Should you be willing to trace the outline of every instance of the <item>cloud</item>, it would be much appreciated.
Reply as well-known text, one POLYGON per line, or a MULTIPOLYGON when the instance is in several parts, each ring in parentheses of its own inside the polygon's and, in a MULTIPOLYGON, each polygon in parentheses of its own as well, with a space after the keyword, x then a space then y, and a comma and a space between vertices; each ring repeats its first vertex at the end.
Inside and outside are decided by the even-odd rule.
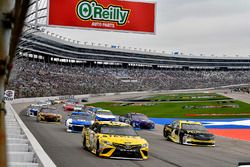
MULTIPOLYGON (((145 48, 154 50, 171 52, 174 51, 179 51, 187 54, 192 53, 198 55, 201 53, 208 55, 214 54, 221 57, 224 54, 232 56, 237 54, 241 56, 246 56, 250 55, 250 49, 249 45, 250 41, 250 0, 157 0, 156 35, 151 35, 128 33, 111 32, 88 30, 56 29, 48 29, 64 36, 84 42, 85 41, 106 44, 113 44, 135 48, 145 48)), ((152 2, 152 0, 147 1, 152 2)))

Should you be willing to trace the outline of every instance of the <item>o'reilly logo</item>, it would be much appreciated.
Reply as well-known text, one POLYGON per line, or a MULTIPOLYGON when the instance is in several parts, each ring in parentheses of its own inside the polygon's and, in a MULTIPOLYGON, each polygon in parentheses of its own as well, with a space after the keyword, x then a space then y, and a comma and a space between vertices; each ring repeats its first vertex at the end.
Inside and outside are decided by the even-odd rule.
POLYGON ((94 1, 89 2, 89 1, 84 0, 79 2, 76 9, 77 11, 77 15, 83 20, 91 20, 106 21, 115 22, 119 24, 120 25, 124 25, 127 21, 129 14, 130 11, 128 10, 122 9, 122 7, 118 6, 111 5, 107 8, 103 7, 103 6, 98 4, 94 1))

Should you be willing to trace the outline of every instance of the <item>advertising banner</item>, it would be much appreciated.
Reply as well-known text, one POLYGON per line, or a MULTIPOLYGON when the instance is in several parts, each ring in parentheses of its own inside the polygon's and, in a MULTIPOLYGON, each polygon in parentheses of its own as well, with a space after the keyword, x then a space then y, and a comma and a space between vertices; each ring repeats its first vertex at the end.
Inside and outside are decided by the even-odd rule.
POLYGON ((146 33, 155 34, 155 15, 156 3, 150 3, 120 0, 49 0, 48 19, 48 25, 52 26, 81 28, 98 29, 131 32, 146 33))
POLYGON ((14 99, 15 91, 13 90, 5 90, 4 97, 5 100, 9 101, 13 101, 14 99))

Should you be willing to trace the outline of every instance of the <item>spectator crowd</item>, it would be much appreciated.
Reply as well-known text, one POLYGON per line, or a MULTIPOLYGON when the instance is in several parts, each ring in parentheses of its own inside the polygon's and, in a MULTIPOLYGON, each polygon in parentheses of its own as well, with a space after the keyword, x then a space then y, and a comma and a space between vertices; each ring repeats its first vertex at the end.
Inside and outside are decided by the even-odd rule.
POLYGON ((196 71, 168 69, 131 68, 113 67, 100 67, 68 66, 34 61, 23 59, 19 59, 15 64, 9 82, 8 89, 15 90, 15 97, 30 97, 47 96, 68 95, 91 94, 118 92, 140 91, 161 90, 195 89, 198 88, 206 88, 245 83, 250 83, 250 71, 218 71, 220 70, 214 71, 196 70, 196 71), (129 81, 125 82, 125 77, 129 81), (129 82, 131 79, 134 82, 129 82))

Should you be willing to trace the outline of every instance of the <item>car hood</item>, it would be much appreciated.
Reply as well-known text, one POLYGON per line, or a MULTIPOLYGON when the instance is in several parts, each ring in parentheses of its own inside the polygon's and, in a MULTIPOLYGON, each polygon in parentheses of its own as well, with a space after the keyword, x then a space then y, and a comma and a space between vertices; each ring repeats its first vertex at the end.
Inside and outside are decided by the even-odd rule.
POLYGON ((41 112, 38 114, 48 116, 62 116, 59 114, 49 113, 45 113, 41 112))
POLYGON ((209 134, 213 135, 214 134, 207 132, 209 131, 195 130, 186 130, 185 132, 188 134, 209 134))
POLYGON ((113 115, 108 115, 96 114, 97 117, 104 118, 115 118, 115 116, 113 115))
POLYGON ((132 121, 143 123, 155 123, 153 121, 149 120, 134 120, 132 121))
POLYGON ((101 134, 99 135, 100 139, 109 141, 110 142, 120 144, 131 145, 144 144, 148 142, 144 139, 138 136, 129 136, 113 135, 101 134))
POLYGON ((71 120, 72 124, 87 124, 85 125, 89 124, 90 125, 91 124, 91 120, 77 119, 73 119, 71 120))

